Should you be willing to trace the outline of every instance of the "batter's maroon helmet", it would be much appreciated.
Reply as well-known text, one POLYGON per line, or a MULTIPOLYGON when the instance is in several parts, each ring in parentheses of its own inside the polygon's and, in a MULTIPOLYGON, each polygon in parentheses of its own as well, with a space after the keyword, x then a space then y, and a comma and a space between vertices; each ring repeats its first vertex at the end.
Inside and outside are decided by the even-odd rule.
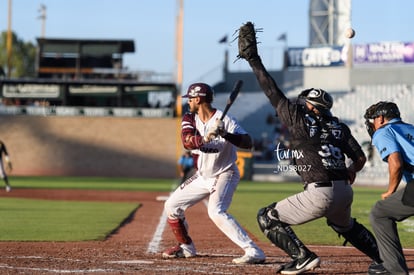
POLYGON ((214 91, 212 87, 207 84, 203 83, 195 83, 190 85, 187 91, 186 95, 185 95, 181 97, 185 98, 204 97, 206 102, 211 103, 213 100, 214 95, 214 91))

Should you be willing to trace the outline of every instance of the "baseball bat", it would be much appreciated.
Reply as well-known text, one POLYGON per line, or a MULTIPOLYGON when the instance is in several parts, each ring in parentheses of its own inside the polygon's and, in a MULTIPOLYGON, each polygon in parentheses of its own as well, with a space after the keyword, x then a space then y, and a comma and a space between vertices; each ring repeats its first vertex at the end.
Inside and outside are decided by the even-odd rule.
POLYGON ((221 117, 220 120, 223 120, 227 113, 230 108, 234 102, 238 95, 240 91, 243 84, 243 81, 241 80, 237 80, 235 84, 233 89, 227 101, 225 108, 221 117))

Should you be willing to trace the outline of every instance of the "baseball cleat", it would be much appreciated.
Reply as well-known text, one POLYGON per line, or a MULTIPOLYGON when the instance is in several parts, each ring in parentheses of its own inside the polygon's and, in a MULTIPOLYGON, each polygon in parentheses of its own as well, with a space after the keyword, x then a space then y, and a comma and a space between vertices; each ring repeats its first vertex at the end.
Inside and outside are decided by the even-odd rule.
POLYGON ((166 250, 162 253, 162 258, 166 259, 181 258, 186 258, 195 257, 196 255, 194 246, 191 244, 189 245, 185 245, 190 247, 190 249, 184 249, 179 245, 177 245, 166 250))
POLYGON ((7 191, 5 192, 10 192, 11 190, 11 186, 10 185, 6 185, 5 190, 7 191))
POLYGON ((384 267, 382 263, 379 263, 375 261, 373 261, 370 265, 368 269, 368 274, 391 274, 391 273, 387 271, 384 267))
POLYGON ((300 274, 307 271, 312 270, 320 266, 320 261, 319 257, 315 254, 311 253, 308 257, 299 259, 297 259, 289 264, 284 266, 282 270, 279 272, 282 274, 300 274))
POLYGON ((282 270, 291 268, 296 264, 297 260, 298 259, 294 259, 294 260, 288 263, 283 264, 278 266, 275 271, 275 273, 280 273, 282 270))
POLYGON ((254 248, 249 248, 248 250, 247 248, 245 255, 244 255, 241 257, 233 259, 232 262, 236 264, 261 264, 265 262, 265 254, 260 249, 254 248))
POLYGON ((256 257, 245 255, 244 256, 237 258, 233 259, 232 262, 236 264, 261 264, 265 262, 265 258, 260 257, 256 257))
POLYGON ((162 253, 162 258, 168 259, 169 258, 185 258, 183 251, 183 249, 178 245, 173 247, 172 247, 166 250, 162 253))

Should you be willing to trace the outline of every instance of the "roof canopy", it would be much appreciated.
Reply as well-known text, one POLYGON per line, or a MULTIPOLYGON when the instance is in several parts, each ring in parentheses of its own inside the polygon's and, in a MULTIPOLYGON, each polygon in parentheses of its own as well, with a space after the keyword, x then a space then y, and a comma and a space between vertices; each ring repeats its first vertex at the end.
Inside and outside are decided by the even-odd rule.
POLYGON ((117 54, 122 54, 128 52, 132 53, 135 52, 134 40, 128 40, 86 39, 58 39, 40 38, 36 38, 42 54, 77 54, 91 56, 101 56, 117 54))

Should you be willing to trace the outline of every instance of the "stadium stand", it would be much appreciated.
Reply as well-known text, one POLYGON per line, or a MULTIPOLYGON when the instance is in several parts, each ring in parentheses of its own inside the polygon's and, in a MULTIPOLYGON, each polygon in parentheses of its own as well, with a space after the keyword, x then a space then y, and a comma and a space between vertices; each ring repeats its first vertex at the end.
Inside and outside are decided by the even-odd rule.
MULTIPOLYGON (((266 123, 266 116, 269 114, 274 114, 273 108, 268 104, 268 100, 261 91, 250 91, 244 92, 244 91, 239 94, 234 106, 230 109, 229 114, 234 117, 241 122, 243 126, 249 133, 254 133, 258 138, 262 132, 268 131, 269 127, 266 123)), ((215 95, 215 102, 216 106, 222 109, 225 107, 228 97, 228 93, 219 93, 215 95)))
MULTIPOLYGON (((337 100, 333 107, 334 114, 341 114, 341 118, 345 119, 350 127, 355 137, 361 144, 366 145, 371 141, 365 129, 363 114, 370 105, 379 101, 393 101, 399 106, 403 120, 412 123, 414 120, 414 115, 411 110, 414 105, 414 85, 399 83, 401 84, 386 84, 364 85, 358 85, 350 92, 337 100)), ((382 184, 387 182, 387 167, 374 150, 373 160, 369 161, 358 177, 359 181, 371 184, 382 184)))

